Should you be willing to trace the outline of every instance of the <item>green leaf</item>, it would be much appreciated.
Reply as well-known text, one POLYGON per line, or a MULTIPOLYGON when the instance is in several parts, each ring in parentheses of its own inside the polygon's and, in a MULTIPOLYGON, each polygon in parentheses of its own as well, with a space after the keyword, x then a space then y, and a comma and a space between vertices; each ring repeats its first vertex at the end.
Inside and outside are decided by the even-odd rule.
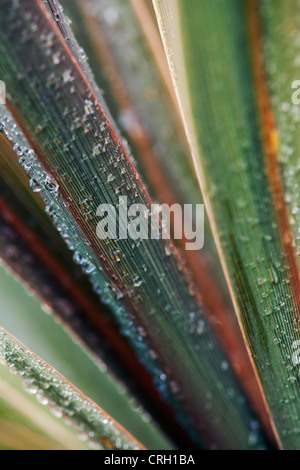
POLYGON ((2 450, 87 450, 89 447, 79 439, 72 428, 65 424, 63 420, 53 416, 49 408, 39 403, 35 396, 27 393, 23 385, 21 378, 10 373, 10 370, 6 366, 0 365, 0 448, 2 450))
MULTIPOLYGON (((289 36, 288 29, 293 30, 294 9, 289 2, 248 1, 214 2, 178 0, 171 5, 163 0, 156 0, 155 4, 182 111, 206 205, 237 313, 267 401, 280 443, 285 449, 299 449, 300 418, 299 397, 299 368, 294 360, 296 343, 299 339, 298 318, 299 313, 298 288, 298 270, 287 207, 284 201, 289 196, 284 191, 278 161, 278 138, 262 57, 261 31, 266 31, 266 68, 271 70, 273 87, 281 88, 280 77, 289 76, 284 62, 278 59, 283 52, 283 43, 278 47, 278 40, 286 41, 289 36), (260 18, 260 6, 263 13, 260 18)), ((277 118, 282 125, 290 125, 279 106, 279 95, 273 99, 277 104, 277 118)), ((293 164, 286 162, 286 171, 294 175, 293 164)))
POLYGON ((173 444, 169 441, 151 419, 151 418, 132 397, 120 382, 113 377, 107 369, 106 365, 84 348, 81 341, 73 337, 67 329, 51 315, 44 312, 35 296, 29 295, 25 288, 4 268, 0 266, 0 324, 18 338, 32 350, 95 402, 131 433, 139 436, 139 440, 149 449, 164 449, 174 448, 173 444))
POLYGON ((21 376, 27 391, 31 394, 35 394, 40 402, 50 406, 54 415, 58 417, 63 417, 92 448, 99 449, 127 449, 138 450, 143 448, 139 443, 108 415, 53 369, 32 352, 16 340, 2 328, 0 330, 0 359, 2 364, 6 365, 16 374, 21 376))

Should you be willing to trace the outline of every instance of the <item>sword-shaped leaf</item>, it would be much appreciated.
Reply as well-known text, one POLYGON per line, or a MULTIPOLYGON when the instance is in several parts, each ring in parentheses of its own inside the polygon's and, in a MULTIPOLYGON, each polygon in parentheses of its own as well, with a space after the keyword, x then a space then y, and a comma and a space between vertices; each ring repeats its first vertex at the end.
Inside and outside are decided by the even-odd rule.
POLYGON ((287 159, 287 155, 294 152, 296 158, 296 126, 298 111, 290 107, 287 96, 291 96, 291 83, 286 89, 288 77, 295 79, 289 72, 296 63, 291 59, 296 50, 297 24, 299 17, 292 2, 248 1, 176 1, 154 0, 167 54, 201 186, 222 261, 238 316, 269 407, 279 440, 284 448, 299 449, 300 419, 299 380, 299 367, 296 355, 299 342, 299 274, 296 244, 293 240, 294 220, 289 215, 288 200, 292 201, 292 212, 297 206, 296 165, 287 159), (283 173, 279 161, 279 155, 283 161, 283 173), (291 108, 292 116, 285 113, 291 108))

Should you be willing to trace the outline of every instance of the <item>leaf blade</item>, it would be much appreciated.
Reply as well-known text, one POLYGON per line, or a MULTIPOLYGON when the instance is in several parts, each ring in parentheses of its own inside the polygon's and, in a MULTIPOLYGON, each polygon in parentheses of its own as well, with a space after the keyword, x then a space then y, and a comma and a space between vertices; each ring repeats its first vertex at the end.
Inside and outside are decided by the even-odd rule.
POLYGON ((22 377, 29 393, 38 394, 41 400, 48 403, 52 406, 53 412, 57 417, 64 416, 72 425, 77 432, 85 434, 90 446, 101 446, 101 448, 110 449, 116 448, 137 450, 144 448, 134 438, 94 403, 86 397, 71 384, 47 364, 39 358, 31 351, 15 339, 1 327, 0 332, 0 358, 2 364, 10 367, 14 372, 22 377))
MULTIPOLYGON (((211 208, 211 221, 235 306, 268 403, 278 440, 287 448, 298 448, 299 444, 297 423, 299 418, 299 411, 296 404, 297 386, 290 383, 297 375, 297 370, 292 360, 292 345, 299 335, 298 329, 294 326, 298 311, 298 303, 293 284, 297 285, 283 239, 282 226, 278 218, 278 207, 274 202, 274 191, 268 175, 259 108, 257 101, 259 91, 255 82, 252 60, 251 29, 253 25, 247 7, 257 5, 257 2, 231 2, 230 9, 224 10, 222 2, 211 4, 191 2, 187 5, 179 0, 177 4, 180 14, 182 41, 187 76, 185 84, 179 69, 183 66, 182 57, 178 59, 173 55, 175 68, 174 79, 181 82, 182 87, 179 93, 196 165, 207 205, 211 208), (198 40, 199 31, 203 31, 202 41, 198 40), (241 213, 247 210, 247 220, 241 213), (203 66, 199 72, 199 63, 203 66)), ((168 24, 164 36, 168 48, 173 49, 172 27, 168 24)), ((161 21, 167 9, 167 2, 156 1, 161 21)))

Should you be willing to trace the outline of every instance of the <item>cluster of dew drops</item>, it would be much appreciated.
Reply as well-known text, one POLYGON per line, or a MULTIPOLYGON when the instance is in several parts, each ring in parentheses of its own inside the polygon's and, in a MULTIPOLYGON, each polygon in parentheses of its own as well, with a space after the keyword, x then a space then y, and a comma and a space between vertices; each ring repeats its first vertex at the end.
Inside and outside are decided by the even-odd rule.
POLYGON ((139 450, 138 444, 129 436, 125 436, 114 421, 93 403, 88 400, 77 390, 31 351, 20 344, 15 340, 2 328, 0 328, 0 364, 7 366, 12 373, 21 377, 25 390, 30 394, 35 395, 39 403, 43 405, 48 405, 50 411, 55 417, 63 419, 65 423, 73 428, 80 439, 93 449, 102 449, 103 442, 110 442, 112 446, 118 449, 128 449, 139 450))

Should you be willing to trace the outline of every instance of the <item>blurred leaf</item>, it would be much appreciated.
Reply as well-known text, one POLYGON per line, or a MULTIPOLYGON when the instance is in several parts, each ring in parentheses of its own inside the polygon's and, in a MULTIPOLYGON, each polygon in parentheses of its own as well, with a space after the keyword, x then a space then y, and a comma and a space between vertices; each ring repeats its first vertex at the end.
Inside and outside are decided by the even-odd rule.
POLYGON ((114 418, 140 439, 148 449, 173 448, 171 444, 150 419, 149 415, 132 398, 118 381, 111 376, 104 363, 97 361, 84 349, 82 344, 79 340, 75 340, 65 328, 50 315, 45 314, 42 310, 38 300, 33 296, 28 295, 23 286, 4 269, 0 266, 0 324, 7 330, 11 332, 32 350, 63 375, 85 394, 98 404, 114 418))
MULTIPOLYGON (((76 0, 72 2, 61 2, 72 21, 71 25, 79 42, 85 45, 86 54, 92 58, 91 67, 99 85, 104 92, 116 119, 121 128, 127 135, 134 150, 134 155, 142 169, 144 177, 161 201, 168 198, 165 186, 158 178, 163 177, 172 190, 182 202, 201 202, 201 196, 191 164, 189 151, 178 113, 162 79, 148 44, 145 40, 131 3, 118 0, 90 0, 86 1, 76 0), (159 171, 155 172, 155 163, 159 171)), ((56 4, 56 1, 50 0, 47 4, 56 4)))
POLYGON ((276 166, 282 178, 289 222, 289 229, 292 233, 293 245, 298 264, 300 255, 299 242, 300 213, 299 208, 299 152, 300 148, 299 129, 299 110, 298 95, 299 83, 295 83, 299 78, 300 67, 299 60, 299 39, 298 34, 300 23, 300 4, 298 0, 294 2, 290 0, 284 2, 264 0, 261 5, 254 4, 259 23, 256 30, 261 56, 264 61, 264 83, 269 92, 269 110, 271 107, 273 114, 273 122, 278 134, 277 162, 276 166))
POLYGON ((53 416, 48 408, 38 402, 34 396, 27 393, 24 388, 20 378, 10 373, 9 368, 0 365, 0 449, 21 450, 87 450, 89 447, 78 438, 72 428, 66 425, 62 420, 53 416))
POLYGON ((94 448, 115 449, 130 449, 137 450, 143 448, 136 440, 108 415, 53 369, 27 348, 17 341, 2 328, 0 331, 0 359, 2 364, 6 365, 15 373, 21 376, 27 391, 31 394, 35 394, 40 402, 50 406, 54 415, 58 417, 63 417, 90 446, 94 448))

